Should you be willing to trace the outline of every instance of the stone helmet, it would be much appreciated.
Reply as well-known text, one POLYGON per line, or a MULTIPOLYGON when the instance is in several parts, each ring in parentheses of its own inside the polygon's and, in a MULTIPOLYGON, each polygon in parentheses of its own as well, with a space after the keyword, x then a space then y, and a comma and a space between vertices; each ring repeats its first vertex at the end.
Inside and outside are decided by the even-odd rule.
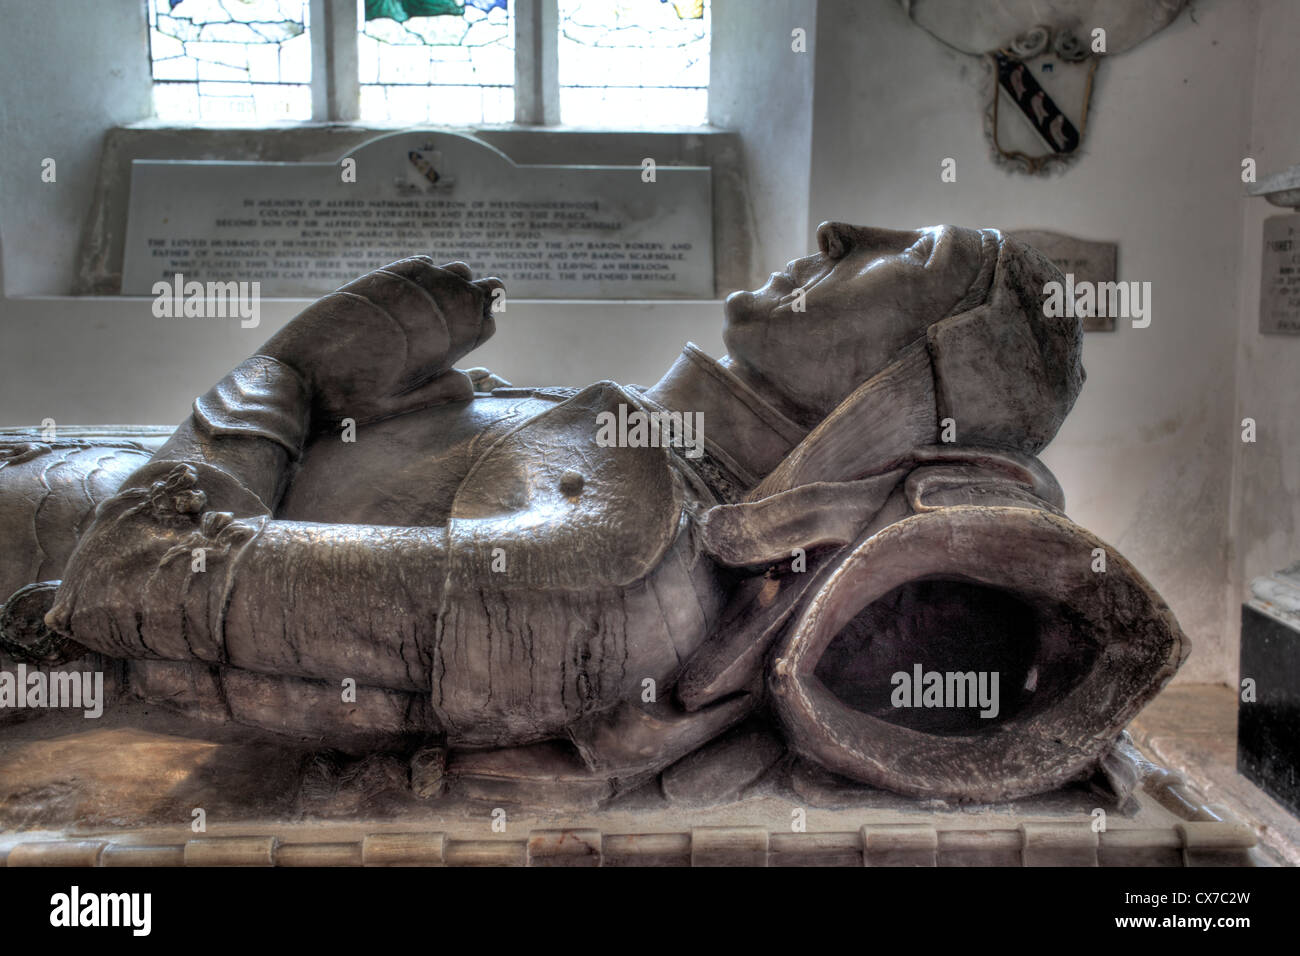
POLYGON ((1079 318, 1046 316, 1043 306, 1048 282, 1064 282, 1062 274, 1046 257, 1022 242, 993 229, 982 229, 983 267, 967 294, 948 315, 928 326, 925 333, 934 373, 938 419, 953 418, 962 443, 995 445, 1035 454, 1050 442, 1073 405, 1086 377, 1081 361, 1082 329, 1079 318))

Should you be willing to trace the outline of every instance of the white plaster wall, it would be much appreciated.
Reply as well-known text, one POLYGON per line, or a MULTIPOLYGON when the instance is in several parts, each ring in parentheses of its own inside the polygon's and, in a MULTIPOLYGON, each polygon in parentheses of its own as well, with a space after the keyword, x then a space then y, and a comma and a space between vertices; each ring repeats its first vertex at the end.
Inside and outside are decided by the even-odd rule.
POLYGON ((71 290, 82 229, 94 189, 103 134, 108 127, 140 121, 153 112, 144 4, 139 0, 63 0, 56 4, 4 0, 0 7, 0 83, 0 234, 3 238, 8 295, 56 294, 71 290), (42 160, 55 159, 57 178, 53 184, 41 181, 42 160))
MULTIPOLYGON (((1241 243, 1241 299, 1238 351, 1238 423, 1247 416, 1256 419, 1258 440, 1252 445, 1236 441, 1236 476, 1232 574, 1232 600, 1227 627, 1239 627, 1239 602, 1247 596, 1250 579, 1300 561, 1300 336, 1259 334, 1259 298, 1263 220, 1291 213, 1259 198, 1245 199, 1241 243)), ((1248 155, 1256 159, 1260 178, 1300 162, 1300 49, 1300 5, 1291 0, 1263 0, 1258 28, 1254 75, 1255 95, 1248 155)))
POLYGON ((795 256, 805 254, 808 193, 813 131, 813 91, 816 57, 817 0, 713 0, 714 30, 711 51, 709 118, 712 125, 741 133, 752 220, 757 224, 752 253, 758 274, 765 275, 795 256), (806 52, 794 52, 792 30, 803 29, 806 52))
POLYGON ((1101 65, 1081 161, 1062 175, 1040 180, 1005 172, 990 162, 976 91, 980 64, 945 48, 907 21, 895 0, 821 0, 818 11, 818 65, 810 226, 827 217, 900 228, 942 222, 976 226, 1047 227, 1089 238, 1119 241, 1119 278, 1152 282, 1152 326, 1087 335, 1084 356, 1089 378, 1075 409, 1044 457, 1064 486, 1071 516, 1126 554, 1171 604, 1195 648, 1179 679, 1224 682, 1235 672, 1236 636, 1226 628, 1229 493, 1235 429, 1234 367, 1242 206, 1240 164, 1249 140, 1257 7, 1253 2, 1197 2, 1194 24, 1187 14, 1142 45, 1101 65), (957 160, 957 182, 940 182, 940 163, 946 156, 957 160))

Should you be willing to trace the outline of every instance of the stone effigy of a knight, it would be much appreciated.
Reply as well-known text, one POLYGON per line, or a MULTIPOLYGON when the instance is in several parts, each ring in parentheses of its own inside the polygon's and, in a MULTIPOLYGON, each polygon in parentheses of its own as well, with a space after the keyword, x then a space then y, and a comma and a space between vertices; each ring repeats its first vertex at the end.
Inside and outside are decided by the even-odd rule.
MULTIPOLYGON (((1078 319, 1044 315, 1044 287, 1060 274, 1035 251, 996 231, 946 227, 894 231, 825 222, 816 251, 726 301, 723 360, 688 345, 654 387, 516 388, 454 364, 493 334, 497 279, 474 279, 468 266, 414 256, 323 296, 196 401, 189 416, 141 468, 96 487, 97 510, 43 567, 62 574, 10 603, 10 628, 74 655, 84 648, 125 662, 125 692, 219 723, 287 734, 352 751, 433 741, 453 752, 486 754, 515 775, 597 781, 614 793, 639 785, 757 712, 773 716, 789 748, 841 776, 912 795, 995 801, 1051 789, 1090 773, 1131 717, 1173 674, 1188 649, 1174 618, 1147 582, 1115 551, 1066 518, 1060 486, 1036 456, 1060 428, 1084 382, 1078 319), (991 674, 1001 699, 991 709, 973 699, 991 674)), ((0 495, 0 522, 25 520, 16 469, 0 495)), ((6 647, 19 657, 26 645, 11 632, 6 647)))

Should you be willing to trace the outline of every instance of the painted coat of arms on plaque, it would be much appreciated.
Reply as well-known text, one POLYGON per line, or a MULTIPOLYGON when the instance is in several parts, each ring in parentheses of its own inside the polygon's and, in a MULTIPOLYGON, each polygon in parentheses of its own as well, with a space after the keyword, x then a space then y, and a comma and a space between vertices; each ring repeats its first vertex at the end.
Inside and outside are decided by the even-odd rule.
POLYGON ((898 0, 910 19, 952 50, 982 59, 985 66, 980 98, 985 114, 985 131, 996 163, 1032 175, 1064 167, 1079 157, 1093 100, 1094 84, 1101 62, 1108 56, 1127 51, 1175 20, 1186 0, 1004 0, 998 3, 972 3, 967 0, 898 0))
POLYGON ((1017 164, 1033 174, 1050 164, 1074 159, 1085 131, 1094 78, 1101 56, 1090 49, 1087 39, 1082 39, 1066 28, 1055 33, 1046 27, 1038 27, 1016 38, 1011 45, 986 54, 995 78, 985 123, 995 152, 1003 162, 1017 164))

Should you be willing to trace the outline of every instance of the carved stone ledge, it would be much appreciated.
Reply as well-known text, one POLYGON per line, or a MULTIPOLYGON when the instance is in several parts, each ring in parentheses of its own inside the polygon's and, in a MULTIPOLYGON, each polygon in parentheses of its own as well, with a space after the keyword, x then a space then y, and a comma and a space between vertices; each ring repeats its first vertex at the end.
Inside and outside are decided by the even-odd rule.
POLYGON ((771 816, 772 806, 740 805, 709 818, 735 821, 672 829, 664 812, 637 813, 645 829, 629 829, 629 813, 609 810, 577 815, 566 825, 529 827, 520 835, 482 836, 489 824, 461 820, 427 829, 401 823, 335 825, 321 822, 227 825, 222 833, 195 838, 184 829, 141 829, 99 834, 13 833, 0 838, 0 864, 8 866, 614 866, 901 866, 1000 865, 1023 866, 1196 866, 1257 865, 1254 829, 1202 802, 1179 776, 1139 758, 1141 774, 1130 811, 1112 810, 1110 825, 1098 832, 1085 811, 1017 805, 990 816, 940 809, 911 813, 912 821, 899 822, 899 809, 862 806, 832 817, 841 826, 797 832, 753 824, 754 819, 771 816), (869 820, 854 829, 842 825, 856 818, 869 820))

